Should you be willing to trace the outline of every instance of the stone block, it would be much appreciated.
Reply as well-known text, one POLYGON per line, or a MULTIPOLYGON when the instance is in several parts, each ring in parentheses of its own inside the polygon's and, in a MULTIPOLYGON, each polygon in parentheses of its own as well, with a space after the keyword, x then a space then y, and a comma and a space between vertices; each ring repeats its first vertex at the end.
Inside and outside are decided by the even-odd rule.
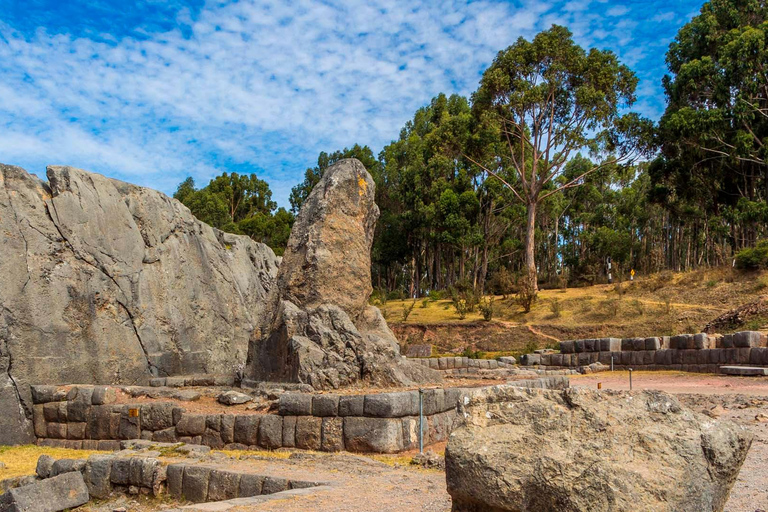
POLYGON ((654 364, 654 357, 655 351, 651 350, 644 350, 643 352, 642 350, 643 358, 643 362, 642 364, 646 366, 654 364))
POLYGON ((736 357, 735 364, 749 364, 750 356, 752 348, 736 348, 736 357))
POLYGON ((98 451, 116 451, 120 450, 120 442, 116 440, 98 440, 98 451))
MULTIPOLYGON (((543 354, 539 357, 541 357, 541 364, 544 366, 552 366, 551 359, 551 354, 543 354)), ((497 361, 492 361, 490 362, 494 363, 497 361)))
POLYGON ((178 499, 182 497, 182 488, 183 474, 185 466, 184 464, 172 464, 167 467, 166 479, 168 492, 171 497, 178 499))
POLYGON ((296 447, 302 449, 317 450, 321 450, 322 428, 322 424, 323 418, 319 418, 311 416, 297 416, 295 437, 296 439, 296 447))
POLYGON ((661 349, 654 352, 653 364, 656 365, 664 365, 665 363, 666 350, 661 349))
POLYGON ((258 432, 258 445, 268 449, 276 449, 282 447, 283 417, 281 416, 272 414, 268 414, 261 417, 258 432))
POLYGON ((580 353, 585 352, 585 340, 574 340, 573 345, 574 349, 574 353, 580 353))
POLYGON ((133 457, 130 459, 129 476, 129 484, 137 487, 152 488, 155 480, 155 476, 160 466, 160 462, 156 458, 144 457, 133 457))
POLYGON ((60 400, 57 386, 43 385, 32 385, 31 390, 33 404, 43 404, 60 400))
POLYGON ((35 512, 56 512, 81 506, 89 501, 89 493, 82 474, 78 472, 69 472, 20 487, 10 489, 0 496, 0 509, 4 512, 20 512, 24 511, 35 512))
POLYGON ((339 396, 334 394, 323 394, 321 395, 314 395, 312 402, 312 415, 315 416, 322 417, 337 416, 338 415, 339 401, 339 396))
POLYGON ((697 364, 697 353, 695 349, 687 349, 682 351, 683 356, 682 359, 682 364, 687 365, 692 365, 697 364))
POLYGON ((621 351, 621 339, 617 338, 602 338, 599 340, 600 348, 600 352, 617 352, 621 351))
POLYGON ((142 429, 153 431, 163 430, 174 426, 173 419, 173 415, 174 403, 153 403, 141 405, 141 425, 142 429))
POLYGON ((709 363, 709 353, 708 355, 709 350, 707 349, 703 349, 701 350, 697 350, 697 364, 701 365, 705 365, 709 363))
POLYGON ((762 343, 762 337, 760 332, 752 331, 743 331, 733 334, 733 344, 735 348, 750 348, 764 346, 762 343))
POLYGON ((71 422, 67 424, 67 439, 74 440, 81 440, 85 438, 86 428, 86 423, 82 422, 76 423, 71 422))
POLYGON ((552 354, 551 358, 551 362, 552 366, 560 367, 563 366, 563 354, 552 354))
POLYGON ((93 390, 91 401, 92 405, 101 405, 114 404, 117 400, 117 394, 115 389, 110 387, 104 386, 96 386, 93 390))
POLYGON ((625 351, 624 352, 633 350, 633 342, 634 338, 623 338, 621 341, 621 351, 625 351))
POLYGON ((302 393, 287 393, 280 396, 278 409, 280 416, 287 416, 291 415, 296 416, 305 416, 312 415, 312 411, 313 395, 302 393))
POLYGON ((206 430, 213 430, 218 432, 221 427, 221 415, 217 414, 210 415, 206 415, 206 430))
POLYGON ((53 457, 43 454, 38 459, 36 467, 36 474, 39 478, 44 479, 53 476, 52 473, 53 466, 56 461, 53 457))
POLYGON ((758 367, 734 366, 720 366, 720 372, 727 375, 748 376, 763 376, 768 375, 768 368, 758 367))
POLYGON ((113 430, 116 433, 119 427, 119 416, 115 416, 117 420, 113 419, 112 406, 106 405, 92 406, 88 419, 87 429, 88 437, 95 439, 111 439, 113 430))
POLYGON ((671 364, 674 365, 681 365, 683 362, 683 350, 675 349, 670 349, 671 355, 671 364))
POLYGON ((132 416, 130 411, 139 407, 136 405, 125 405, 122 409, 120 415, 118 435, 117 434, 118 439, 122 439, 126 440, 131 439, 136 439, 140 438, 141 431, 140 424, 140 416, 132 416))
POLYGON ((234 442, 250 446, 251 445, 256 445, 258 441, 258 429, 260 421, 260 416, 256 415, 237 415, 234 422, 233 435, 234 442))
POLYGON ((104 499, 108 497, 112 489, 110 480, 112 463, 114 456, 110 455, 94 454, 88 458, 86 465, 84 477, 90 496, 94 498, 104 499))
POLYGON ((49 402, 44 404, 43 405, 43 410, 44 420, 47 422, 59 422, 59 402, 49 402))
POLYGON ((163 430, 154 431, 152 435, 152 441, 156 442, 173 443, 177 442, 178 438, 175 427, 171 427, 163 430))
POLYGON ((447 357, 446 360, 446 369, 455 369, 455 358, 453 357, 447 357))
POLYGON ((67 402, 67 422, 86 422, 90 411, 90 402, 87 403, 79 401, 74 401, 70 402, 67 402))
POLYGON ((364 412, 365 416, 384 418, 394 418, 398 417, 418 415, 418 391, 404 391, 406 392, 385 393, 381 393, 365 395, 364 408, 364 412))
POLYGON ((47 437, 54 439, 66 439, 67 435, 67 423, 48 423, 47 428, 47 437))
POLYGON ((591 360, 590 353, 586 352, 580 352, 582 353, 578 353, 578 366, 587 366, 591 364, 591 360))
POLYGON ((643 351, 633 351, 631 356, 631 363, 630 361, 631 366, 636 367, 642 366, 644 363, 644 356, 643 351))
POLYGON ((274 494, 275 493, 285 491, 289 489, 289 481, 284 478, 269 476, 265 476, 261 492, 262 495, 274 494))
POLYGON ((436 358, 429 358, 428 360, 428 364, 429 368, 437 370, 439 369, 438 363, 438 359, 436 358))
POLYGON ((201 435, 205 432, 206 426, 206 415, 202 414, 184 414, 176 425, 176 431, 179 436, 194 436, 201 435))
POLYGON ((240 482, 240 473, 233 472, 215 469, 210 472, 207 495, 207 501, 211 502, 228 500, 233 499, 238 497, 240 482))
POLYGON ((226 444, 234 442, 234 434, 235 416, 230 414, 223 414, 220 418, 220 425, 219 432, 220 432, 222 441, 226 444))
POLYGON ((636 338, 632 338, 632 350, 635 351, 640 351, 645 350, 645 338, 644 338, 634 337, 636 338))
POLYGON ((113 459, 110 476, 110 482, 115 485, 119 485, 126 486, 130 485, 130 473, 131 458, 125 457, 117 457, 113 459))
POLYGON ((47 436, 47 423, 44 416, 44 404, 38 404, 33 406, 33 424, 34 428, 35 436, 39 438, 43 438, 47 436))
POLYGON ((343 426, 344 418, 338 417, 326 417, 322 419, 321 440, 321 450, 328 452, 344 451, 343 426))
POLYGON ((402 424, 400 420, 391 418, 372 418, 346 417, 344 421, 344 444, 347 450, 357 452, 392 453, 400 452, 403 448, 402 424))
POLYGON ((661 339, 658 337, 649 337, 645 339, 645 350, 654 351, 661 349, 661 339))
POLYGON ((238 497, 252 497, 261 495, 265 477, 261 475, 244 473, 240 477, 239 488, 238 497))
POLYGON ((296 445, 296 418, 298 417, 292 416, 283 416, 283 422, 282 439, 281 443, 283 447, 290 448, 294 448, 296 445))
POLYGON ((458 369, 467 367, 462 357, 461 356, 457 356, 455 357, 454 358, 454 368, 458 369))
POLYGON ((445 411, 445 394, 443 388, 437 388, 435 389, 428 389, 423 392, 423 413, 426 415, 430 415, 445 411))
POLYGON ((339 396, 338 415, 341 416, 362 416, 364 413, 364 405, 365 395, 351 395, 347 396, 339 396))
POLYGON ((187 465, 184 469, 182 481, 182 495, 185 499, 194 503, 201 503, 207 501, 207 494, 211 470, 211 468, 200 466, 187 465))
POLYGON ((583 346, 583 351, 586 352, 594 352, 595 350, 595 342, 598 340, 592 339, 584 339, 586 340, 582 340, 583 346))
POLYGON ((210 428, 206 428, 206 431, 202 434, 200 443, 213 449, 222 449, 226 443, 224 443, 219 432, 210 428))
POLYGON ((563 354, 569 354, 574 353, 574 341, 563 341, 559 343, 560 347, 560 352, 563 354))

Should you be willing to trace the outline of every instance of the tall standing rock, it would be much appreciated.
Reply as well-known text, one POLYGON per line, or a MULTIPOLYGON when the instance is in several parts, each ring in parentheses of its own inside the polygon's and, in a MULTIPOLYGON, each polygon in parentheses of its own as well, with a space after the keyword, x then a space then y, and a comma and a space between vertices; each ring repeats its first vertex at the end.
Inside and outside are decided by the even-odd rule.
POLYGON ((319 389, 336 388, 364 380, 377 385, 398 385, 441 380, 437 372, 407 362, 400 356, 398 343, 377 308, 367 304, 371 291, 370 252, 379 211, 374 201, 376 183, 357 159, 345 159, 328 168, 303 205, 292 231, 269 303, 272 313, 254 334, 249 352, 248 377, 255 381, 279 381, 307 383, 319 389))
POLYGON ((223 233, 197 220, 185 206, 164 194, 73 168, 54 166, 47 168, 48 183, 19 168, 0 164, 0 391, 0 445, 32 440, 29 418, 31 409, 30 384, 141 384, 153 376, 195 373, 230 373, 245 362, 251 333, 261 320, 268 291, 277 273, 278 260, 269 248, 246 237, 223 233))

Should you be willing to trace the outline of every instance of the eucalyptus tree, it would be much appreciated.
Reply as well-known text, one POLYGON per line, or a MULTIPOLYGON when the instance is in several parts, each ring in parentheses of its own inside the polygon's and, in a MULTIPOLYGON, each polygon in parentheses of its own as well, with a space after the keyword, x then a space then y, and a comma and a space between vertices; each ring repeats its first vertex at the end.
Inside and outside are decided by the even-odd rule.
POLYGON ((605 166, 629 162, 641 154, 647 145, 652 123, 633 113, 621 113, 634 103, 638 79, 612 52, 593 49, 586 51, 574 42, 570 30, 554 24, 549 30, 539 33, 531 42, 521 37, 511 46, 499 52, 491 66, 483 74, 479 89, 473 96, 473 106, 480 115, 492 115, 499 125, 506 146, 504 155, 498 155, 499 159, 508 159, 515 174, 515 180, 509 180, 492 165, 488 165, 468 154, 468 158, 492 176, 501 181, 526 208, 525 264, 529 288, 535 292, 537 288, 537 270, 535 258, 535 236, 537 208, 544 200, 560 191, 581 185, 587 176, 605 166), (592 154, 597 163, 568 181, 558 181, 571 157, 585 150, 592 154))

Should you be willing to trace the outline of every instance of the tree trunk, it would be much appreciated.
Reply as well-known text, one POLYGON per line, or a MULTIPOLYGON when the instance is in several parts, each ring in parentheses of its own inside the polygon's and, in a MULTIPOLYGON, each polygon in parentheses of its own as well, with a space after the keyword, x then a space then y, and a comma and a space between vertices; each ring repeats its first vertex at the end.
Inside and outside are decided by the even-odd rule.
POLYGON ((527 219, 525 243, 525 256, 526 272, 531 288, 534 292, 538 291, 537 280, 537 273, 535 259, 535 231, 536 209, 537 205, 536 202, 530 201, 527 206, 527 219))

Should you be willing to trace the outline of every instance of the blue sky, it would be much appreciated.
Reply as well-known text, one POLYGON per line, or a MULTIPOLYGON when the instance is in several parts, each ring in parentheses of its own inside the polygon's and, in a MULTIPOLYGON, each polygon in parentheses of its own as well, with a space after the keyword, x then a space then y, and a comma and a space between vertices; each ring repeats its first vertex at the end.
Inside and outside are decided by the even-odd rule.
POLYGON ((440 92, 470 94, 496 53, 522 36, 529 38, 555 23, 570 27, 581 46, 612 49, 640 78, 636 110, 656 120, 665 108, 660 82, 665 72, 664 53, 679 28, 698 12, 703 0, 644 1, 574 0, 469 1, 380 0, 368 2, 342 1, 218 1, 142 0, 126 1, 70 0, 0 0, 0 162, 19 165, 41 176, 47 164, 72 165, 170 193, 188 175, 201 186, 221 171, 254 172, 268 181, 279 204, 287 206, 290 187, 301 180, 305 168, 314 165, 318 153, 358 143, 370 145, 376 152, 395 137, 414 111, 440 92))

